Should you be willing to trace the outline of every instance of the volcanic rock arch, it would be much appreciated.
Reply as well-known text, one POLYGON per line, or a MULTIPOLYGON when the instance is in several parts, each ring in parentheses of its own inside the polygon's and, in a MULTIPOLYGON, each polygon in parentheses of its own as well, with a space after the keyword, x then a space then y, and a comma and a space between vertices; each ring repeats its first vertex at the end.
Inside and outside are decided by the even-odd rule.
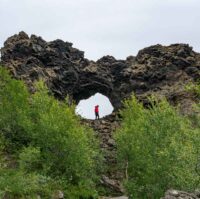
POLYGON ((197 81, 200 77, 200 54, 193 51, 189 45, 185 44, 175 44, 168 46, 155 45, 141 50, 136 57, 130 56, 125 60, 117 60, 111 56, 105 56, 95 62, 84 58, 84 52, 72 47, 72 43, 62 41, 58 40, 47 42, 40 37, 34 35, 28 36, 25 32, 21 32, 9 38, 5 41, 4 46, 1 50, 1 64, 10 70, 12 74, 15 78, 24 80, 32 91, 34 90, 33 86, 33 82, 41 78, 45 81, 48 86, 57 98, 62 99, 69 95, 77 104, 81 99, 85 99, 98 92, 102 93, 109 98, 116 111, 121 106, 121 102, 124 98, 129 97, 132 92, 135 92, 136 96, 145 103, 148 95, 154 94, 165 97, 174 103, 180 103, 184 110, 184 104, 191 104, 196 100, 192 96, 185 92, 184 87, 188 82, 197 81))

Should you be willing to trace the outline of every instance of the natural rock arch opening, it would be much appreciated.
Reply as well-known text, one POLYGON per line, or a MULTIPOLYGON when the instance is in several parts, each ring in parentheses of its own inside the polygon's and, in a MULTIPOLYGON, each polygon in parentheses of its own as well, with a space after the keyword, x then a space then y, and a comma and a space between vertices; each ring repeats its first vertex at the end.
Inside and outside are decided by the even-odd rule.
POLYGON ((109 98, 104 95, 100 93, 95 93, 95 94, 86 99, 84 99, 80 100, 76 107, 75 111, 77 115, 79 115, 84 118, 87 119, 95 119, 94 107, 97 105, 99 105, 99 117, 102 118, 106 116, 111 114, 112 113, 114 109, 109 99, 109 98))

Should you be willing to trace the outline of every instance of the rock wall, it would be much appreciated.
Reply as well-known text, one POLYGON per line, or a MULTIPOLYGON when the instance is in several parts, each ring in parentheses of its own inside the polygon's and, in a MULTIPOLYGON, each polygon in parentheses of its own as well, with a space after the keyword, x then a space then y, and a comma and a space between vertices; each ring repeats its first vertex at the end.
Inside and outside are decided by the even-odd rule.
POLYGON ((195 99, 190 95, 184 91, 184 86, 191 81, 195 81, 200 78, 200 54, 193 51, 189 45, 183 44, 176 44, 168 46, 155 45, 141 50, 136 57, 130 56, 125 60, 117 60, 111 56, 105 56, 95 62, 84 58, 84 52, 72 47, 72 43, 57 40, 50 42, 46 42, 40 37, 34 35, 28 36, 25 32, 21 32, 9 38, 5 41, 4 46, 1 50, 1 55, 2 64, 9 69, 15 78, 22 79, 26 81, 32 91, 34 91, 33 82, 41 78, 45 80, 48 86, 52 91, 56 97, 62 99, 69 95, 78 103, 81 99, 85 99, 98 92, 102 93, 109 98, 115 109, 117 109, 121 106, 121 102, 124 98, 129 97, 132 92, 136 93, 137 97, 145 103, 148 103, 147 98, 150 94, 155 94, 159 96, 166 96, 172 103, 181 103, 183 112, 188 112, 190 106, 195 99))

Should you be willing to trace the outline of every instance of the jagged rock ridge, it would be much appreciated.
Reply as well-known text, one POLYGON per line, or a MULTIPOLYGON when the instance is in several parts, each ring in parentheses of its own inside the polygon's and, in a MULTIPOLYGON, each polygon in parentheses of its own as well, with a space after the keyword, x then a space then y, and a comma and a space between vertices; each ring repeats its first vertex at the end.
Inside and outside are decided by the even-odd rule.
POLYGON ((40 78, 43 78, 56 97, 63 99, 67 95, 71 96, 76 102, 89 97, 97 92, 104 94, 109 98, 115 109, 120 108, 122 100, 134 91, 139 99, 146 103, 146 97, 151 94, 156 94, 160 96, 165 96, 171 101, 175 103, 179 103, 183 105, 183 111, 187 112, 188 107, 195 100, 184 92, 184 87, 187 82, 194 81, 200 78, 200 54, 193 51, 189 45, 183 44, 176 44, 168 46, 155 45, 141 50, 136 57, 130 56, 125 60, 117 60, 111 56, 105 56, 95 62, 84 58, 84 52, 72 47, 72 43, 57 40, 50 42, 46 42, 40 37, 34 35, 28 36, 25 32, 21 32, 9 38, 5 41, 4 46, 1 50, 1 55, 2 65, 10 69, 14 77, 25 80, 31 89, 34 90, 32 83, 40 78))

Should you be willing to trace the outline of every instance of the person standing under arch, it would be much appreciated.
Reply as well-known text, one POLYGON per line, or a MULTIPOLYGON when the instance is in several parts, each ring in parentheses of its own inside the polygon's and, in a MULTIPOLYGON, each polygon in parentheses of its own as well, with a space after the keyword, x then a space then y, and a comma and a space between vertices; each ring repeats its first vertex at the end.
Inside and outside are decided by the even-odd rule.
POLYGON ((95 119, 99 119, 99 105, 96 105, 94 110, 95 114, 95 119))

